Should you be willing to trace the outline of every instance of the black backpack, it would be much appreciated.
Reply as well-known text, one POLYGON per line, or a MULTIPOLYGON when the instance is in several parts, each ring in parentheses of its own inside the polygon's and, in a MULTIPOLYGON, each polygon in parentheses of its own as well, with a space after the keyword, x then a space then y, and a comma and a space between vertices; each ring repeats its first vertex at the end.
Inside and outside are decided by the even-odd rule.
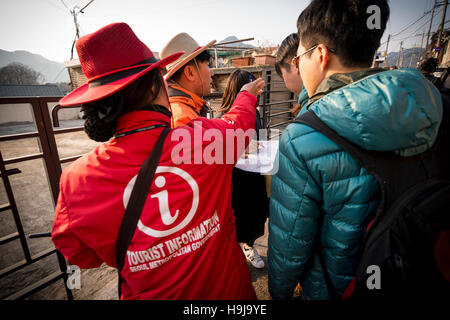
POLYGON ((437 298, 450 297, 450 98, 443 94, 444 115, 437 139, 431 149, 421 154, 410 157, 402 157, 390 152, 381 152, 365 150, 341 137, 324 123, 310 110, 294 121, 310 126, 323 134, 336 143, 346 151, 377 179, 381 190, 381 202, 365 233, 359 254, 360 261, 355 277, 342 296, 338 296, 330 280, 327 269, 324 264, 319 240, 319 255, 329 293, 332 299, 362 299, 437 298))

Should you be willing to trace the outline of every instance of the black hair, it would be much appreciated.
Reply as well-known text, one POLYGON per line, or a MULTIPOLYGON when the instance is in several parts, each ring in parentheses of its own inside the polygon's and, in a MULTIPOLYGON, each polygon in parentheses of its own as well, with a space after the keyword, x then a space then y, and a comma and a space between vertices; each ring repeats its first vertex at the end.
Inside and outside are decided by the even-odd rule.
POLYGON ((301 40, 301 44, 308 49, 318 44, 324 44, 335 51, 335 53, 344 67, 370 67, 376 50, 380 45, 380 40, 386 27, 390 12, 387 0, 313 0, 305 10, 300 15, 297 21, 298 35, 301 40), (379 8, 380 12, 379 25, 372 29, 369 28, 369 19, 374 15, 368 8, 379 8))
POLYGON ((431 57, 423 61, 420 65, 418 69, 423 73, 433 73, 436 69, 438 65, 438 59, 436 58, 431 57))
POLYGON ((164 83, 158 68, 150 71, 123 89, 103 99, 82 105, 84 124, 85 131, 92 140, 101 142, 108 141, 114 135, 117 125, 117 120, 119 116, 125 113, 140 109, 150 104, 158 95, 164 87, 164 83))
POLYGON ((217 111, 221 113, 225 113, 229 111, 242 87, 245 84, 255 80, 255 77, 249 72, 241 69, 237 69, 232 72, 227 81, 222 100, 221 106, 217 111))
POLYGON ((285 68, 288 72, 290 69, 291 61, 296 55, 299 43, 298 33, 292 33, 282 41, 278 50, 276 56, 275 68, 278 75, 282 78, 281 68, 285 68))
POLYGON ((206 61, 209 63, 211 63, 211 59, 212 57, 208 50, 205 50, 197 56, 191 60, 178 70, 172 75, 172 79, 176 80, 180 78, 180 77, 183 73, 186 66, 191 65, 191 66, 195 64, 194 60, 201 63, 206 61))

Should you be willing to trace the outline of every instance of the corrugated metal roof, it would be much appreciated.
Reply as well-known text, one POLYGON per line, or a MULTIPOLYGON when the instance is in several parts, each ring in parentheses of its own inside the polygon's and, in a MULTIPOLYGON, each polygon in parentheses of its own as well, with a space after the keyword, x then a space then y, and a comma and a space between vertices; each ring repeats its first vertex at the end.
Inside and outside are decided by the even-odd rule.
POLYGON ((63 96, 62 92, 58 86, 53 84, 48 84, 46 85, 0 85, 0 97, 33 97, 38 96, 42 97, 47 96, 63 96))

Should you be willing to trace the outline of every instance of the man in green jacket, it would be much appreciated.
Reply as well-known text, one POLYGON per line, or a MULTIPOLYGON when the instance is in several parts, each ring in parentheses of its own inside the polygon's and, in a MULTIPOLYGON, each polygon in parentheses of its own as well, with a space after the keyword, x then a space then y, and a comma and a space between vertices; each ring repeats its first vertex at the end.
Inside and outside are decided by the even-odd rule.
MULTIPOLYGON (((406 157, 422 153, 431 147, 435 141, 442 118, 442 103, 438 90, 415 69, 404 69, 389 71, 370 68, 375 52, 378 48, 389 17, 389 7, 386 0, 313 0, 298 18, 297 24, 300 42, 295 60, 299 68, 309 99, 299 116, 308 110, 312 111, 327 125, 344 138, 367 150, 390 151, 406 157), (372 21, 367 9, 376 5, 379 18, 378 25, 372 21)), ((317 131, 303 124, 294 123, 289 125, 281 137, 279 152, 279 171, 272 177, 269 231, 268 271, 269 275, 269 291, 274 299, 287 299, 291 297, 296 286, 299 281, 303 289, 301 298, 319 300, 330 299, 319 257, 321 253, 335 293, 341 295, 354 277, 359 260, 361 242, 368 223, 372 219, 380 201, 380 189, 375 178, 339 146, 317 131)))
POLYGON ((298 33, 292 33, 282 41, 276 55, 275 68, 277 73, 283 80, 287 89, 298 97, 298 104, 291 109, 291 114, 297 116, 300 110, 308 101, 308 96, 299 72, 298 66, 294 64, 293 59, 296 55, 299 44, 298 33))

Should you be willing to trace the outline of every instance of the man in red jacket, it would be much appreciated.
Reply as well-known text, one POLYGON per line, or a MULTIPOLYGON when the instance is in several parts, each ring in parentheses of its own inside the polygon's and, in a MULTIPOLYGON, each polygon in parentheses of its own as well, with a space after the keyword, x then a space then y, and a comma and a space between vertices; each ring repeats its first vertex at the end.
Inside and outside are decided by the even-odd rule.
MULTIPOLYGON (((245 257, 236 240, 231 204, 231 175, 234 164, 248 141, 232 146, 236 139, 234 131, 238 129, 247 130, 254 128, 256 97, 264 83, 259 79, 244 86, 230 111, 220 119, 199 118, 171 131, 165 140, 161 157, 143 210, 125 257, 122 272, 121 299, 256 299, 245 257)), ((170 127, 169 101, 160 70, 166 64, 176 60, 182 53, 177 53, 157 62, 154 56, 125 23, 114 23, 79 39, 76 46, 82 69, 89 81, 63 98, 59 104, 66 106, 83 104, 86 131, 92 139, 105 142, 67 167, 61 176, 60 191, 52 232, 52 239, 57 249, 73 264, 83 268, 97 268, 103 263, 116 267, 116 239, 139 169, 152 150, 163 128, 170 127)))

